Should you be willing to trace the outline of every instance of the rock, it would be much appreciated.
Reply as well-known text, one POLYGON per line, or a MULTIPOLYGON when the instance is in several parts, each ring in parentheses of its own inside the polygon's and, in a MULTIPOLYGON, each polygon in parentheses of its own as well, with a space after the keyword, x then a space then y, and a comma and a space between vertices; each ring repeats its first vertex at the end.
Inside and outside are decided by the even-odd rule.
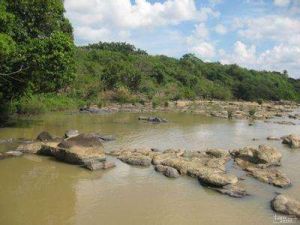
POLYGON ((54 151, 52 153, 54 157, 58 160, 68 163, 72 164, 83 165, 90 161, 97 161, 101 162, 106 160, 105 156, 104 151, 99 149, 100 148, 89 147, 77 146, 73 146, 69 148, 63 148, 59 147, 54 151))
POLYGON ((238 182, 238 178, 234 175, 225 173, 226 172, 221 172, 212 168, 206 167, 201 167, 197 168, 192 168, 188 169, 188 174, 193 175, 191 176, 196 176, 202 184, 215 187, 222 187, 229 184, 235 184, 238 182))
POLYGON ((176 178, 180 176, 177 170, 171 167, 160 165, 156 165, 155 168, 155 170, 163 174, 167 177, 172 178, 176 178))
POLYGON ((22 155, 23 155, 23 153, 19 151, 10 151, 3 153, 8 156, 14 157, 18 157, 22 155))
POLYGON ((216 149, 209 149, 205 151, 206 153, 206 154, 216 157, 216 158, 229 157, 229 152, 225 150, 221 149, 220 149, 214 148, 216 149))
POLYGON ((23 153, 27 153, 36 154, 41 148, 42 144, 39 142, 31 142, 33 143, 28 143, 19 145, 16 150, 17 151, 19 151, 23 153))
POLYGON ((156 148, 151 148, 151 151, 156 152, 160 152, 160 150, 156 148))
POLYGON ((9 152, 0 153, 0 160, 8 158, 17 157, 21 156, 23 153, 19 151, 7 151, 9 152))
MULTIPOLYGON (((51 148, 55 146, 50 146, 48 153, 52 154, 55 158, 66 163, 82 165, 91 160, 98 161, 105 161, 105 154, 103 148, 102 142, 98 138, 93 135, 89 134, 81 134, 77 136, 70 138, 59 143, 55 149, 51 148)), ((45 148, 45 152, 47 152, 46 150, 45 148)))
POLYGON ((8 138, 10 139, 0 139, 0 144, 8 144, 13 143, 14 139, 13 141, 13 138, 8 138))
POLYGON ((97 135, 99 138, 100 139, 104 141, 113 141, 117 139, 112 135, 97 135))
POLYGON ((156 117, 147 117, 141 116, 137 119, 142 120, 144 120, 149 122, 158 123, 166 123, 167 121, 167 120, 162 118, 156 117))
POLYGON ((48 142, 43 144, 42 143, 41 149, 36 152, 36 154, 40 155, 49 156, 53 156, 55 155, 55 151, 59 150, 58 149, 59 142, 48 142))
POLYGON ((295 217, 300 218, 300 201, 294 199, 282 194, 278 194, 271 202, 271 206, 273 210, 279 213, 295 216, 295 217))
POLYGON ((256 178, 260 181, 279 187, 286 187, 291 185, 291 182, 289 178, 283 173, 277 169, 275 168, 266 168, 264 169, 252 167, 247 167, 245 170, 249 172, 249 174, 256 178))
POLYGON ((45 142, 53 140, 53 138, 50 133, 46 132, 48 131, 44 131, 42 132, 38 135, 36 139, 39 141, 45 142))
POLYGON ((281 137, 282 141, 283 144, 287 144, 290 148, 300 148, 300 136, 293 135, 289 135, 287 136, 281 137))
POLYGON ((95 149, 98 148, 102 151, 103 147, 101 139, 96 135, 92 133, 90 134, 81 134, 77 136, 73 137, 61 142, 59 146, 60 147, 65 148, 69 148, 73 146, 91 147, 95 149))
POLYGON ((112 168, 116 166, 115 163, 111 162, 103 161, 104 162, 94 161, 90 161, 86 162, 84 166, 88 169, 92 171, 99 170, 108 169, 112 168))
POLYGON ((280 165, 281 157, 282 159, 282 154, 276 149, 272 147, 264 145, 260 145, 257 149, 248 147, 242 148, 244 149, 235 150, 230 152, 233 157, 242 159, 246 161, 248 161, 255 164, 265 164, 269 166, 272 165, 280 165))
POLYGON ((124 154, 121 155, 117 158, 124 162, 128 164, 133 165, 145 167, 149 167, 151 164, 152 158, 151 158, 140 153, 134 152, 136 153, 124 154))
POLYGON ((273 123, 279 124, 282 125, 297 125, 293 122, 289 121, 274 121, 273 123))
POLYGON ((221 188, 213 188, 211 189, 215 190, 220 193, 230 196, 230 197, 241 198, 249 195, 249 194, 246 190, 244 186, 238 183, 236 184, 231 185, 233 184, 226 185, 221 188))
POLYGON ((94 106, 84 107, 79 109, 80 112, 83 113, 101 114, 105 114, 110 113, 110 111, 106 109, 102 109, 97 106, 93 105, 94 106))
POLYGON ((67 132, 66 130, 65 137, 66 138, 70 138, 75 137, 79 135, 79 131, 77 130, 68 130, 67 132))
POLYGON ((268 140, 272 140, 277 141, 281 140, 281 138, 272 136, 268 136, 267 139, 268 140))

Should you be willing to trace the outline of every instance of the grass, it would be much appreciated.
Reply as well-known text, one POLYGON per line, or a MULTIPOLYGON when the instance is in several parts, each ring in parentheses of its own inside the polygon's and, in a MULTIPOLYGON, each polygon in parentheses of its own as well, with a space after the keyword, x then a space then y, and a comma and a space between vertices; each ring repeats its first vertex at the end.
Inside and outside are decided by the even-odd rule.
POLYGON ((39 114, 51 111, 61 111, 75 109, 84 104, 83 100, 79 100, 62 95, 52 94, 38 94, 40 95, 35 95, 27 96, 23 97, 16 101, 12 102, 10 109, 11 113, 28 114, 32 115, 37 114, 39 114))

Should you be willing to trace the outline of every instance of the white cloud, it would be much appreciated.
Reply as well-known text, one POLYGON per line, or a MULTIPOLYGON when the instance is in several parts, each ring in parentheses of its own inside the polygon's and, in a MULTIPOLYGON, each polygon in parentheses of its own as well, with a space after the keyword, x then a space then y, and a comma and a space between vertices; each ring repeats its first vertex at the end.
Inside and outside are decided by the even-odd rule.
POLYGON ((199 43, 192 48, 191 47, 191 52, 196 54, 199 58, 206 60, 208 60, 208 61, 215 56, 215 48, 211 43, 203 41, 199 43))
POLYGON ((299 77, 300 73, 300 46, 290 46, 282 44, 277 45, 272 48, 262 52, 259 54, 257 53, 255 45, 248 46, 244 43, 238 40, 234 45, 232 54, 227 53, 223 50, 219 50, 219 55, 222 63, 227 64, 231 64, 235 63, 245 67, 262 70, 280 71, 287 70, 291 74, 295 76, 299 77))
POLYGON ((274 4, 277 6, 284 7, 289 5, 290 4, 290 0, 274 0, 274 4))
POLYGON ((175 26, 183 22, 190 21, 200 23, 205 21, 211 17, 215 18, 219 16, 219 13, 208 7, 197 8, 194 0, 167 0, 161 3, 159 2, 152 3, 146 0, 137 0, 133 3, 129 0, 115 0, 111 1, 101 0, 65 0, 66 15, 71 21, 74 27, 75 39, 79 44, 101 41, 111 41, 115 40, 124 41, 124 33, 127 42, 134 31, 143 32, 148 32, 155 29, 163 28, 168 28, 171 26, 175 26))
POLYGON ((238 32, 239 35, 244 38, 250 40, 259 41, 264 40, 262 41, 271 40, 276 42, 280 42, 293 43, 298 42, 300 44, 299 40, 300 32, 300 20, 283 16, 272 15, 268 16, 256 18, 253 18, 245 20, 242 22, 240 21, 243 25, 241 29, 238 32))
POLYGON ((227 29, 224 25, 220 24, 218 24, 215 28, 215 32, 219 34, 223 35, 227 33, 227 29))

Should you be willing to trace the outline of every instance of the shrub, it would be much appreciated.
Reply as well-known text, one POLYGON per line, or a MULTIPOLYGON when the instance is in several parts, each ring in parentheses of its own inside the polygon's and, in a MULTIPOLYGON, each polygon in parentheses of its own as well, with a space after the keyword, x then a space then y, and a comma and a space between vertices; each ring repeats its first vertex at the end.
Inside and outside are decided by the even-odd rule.
POLYGON ((255 115, 256 111, 256 110, 257 109, 253 108, 249 110, 249 116, 252 117, 255 115))

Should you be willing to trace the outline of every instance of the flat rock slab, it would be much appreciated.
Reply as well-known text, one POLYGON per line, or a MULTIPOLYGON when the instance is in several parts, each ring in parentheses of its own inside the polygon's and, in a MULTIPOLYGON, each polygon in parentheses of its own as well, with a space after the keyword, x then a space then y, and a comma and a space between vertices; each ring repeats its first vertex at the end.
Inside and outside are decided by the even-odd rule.
POLYGON ((300 218, 300 201, 297 200, 285 195, 281 194, 279 195, 277 195, 271 202, 271 206, 273 210, 279 213, 295 216, 298 218, 300 218))
POLYGON ((237 198, 241 198, 247 196, 249 196, 249 194, 243 185, 242 185, 238 183, 237 184, 231 185, 232 184, 224 186, 221 188, 211 188, 214 190, 222 194, 227 195, 231 197, 237 198))
POLYGON ((287 187, 291 185, 291 182, 289 178, 283 173, 277 169, 275 168, 267 168, 263 169, 259 168, 249 167, 245 170, 248 171, 250 175, 256 178, 260 181, 279 187, 287 187))
POLYGON ((146 156, 140 153, 132 153, 128 154, 123 154, 118 157, 119 160, 128 164, 137 166, 148 167, 151 165, 152 158, 148 156, 146 156))
POLYGON ((93 161, 105 161, 106 157, 105 156, 104 151, 101 151, 92 147, 72 146, 74 147, 68 148, 69 149, 58 147, 54 152, 53 150, 53 155, 56 159, 67 163, 81 165, 85 165, 86 162, 93 161))

